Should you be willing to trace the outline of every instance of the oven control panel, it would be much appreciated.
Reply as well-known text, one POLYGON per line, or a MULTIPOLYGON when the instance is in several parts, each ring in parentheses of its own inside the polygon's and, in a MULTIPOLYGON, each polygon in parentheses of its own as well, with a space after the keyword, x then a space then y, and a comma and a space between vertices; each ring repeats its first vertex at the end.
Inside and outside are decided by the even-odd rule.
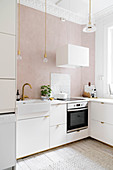
POLYGON ((78 102, 74 103, 69 103, 67 109, 69 110, 70 109, 74 109, 81 108, 88 107, 88 102, 82 102, 76 103, 78 102))

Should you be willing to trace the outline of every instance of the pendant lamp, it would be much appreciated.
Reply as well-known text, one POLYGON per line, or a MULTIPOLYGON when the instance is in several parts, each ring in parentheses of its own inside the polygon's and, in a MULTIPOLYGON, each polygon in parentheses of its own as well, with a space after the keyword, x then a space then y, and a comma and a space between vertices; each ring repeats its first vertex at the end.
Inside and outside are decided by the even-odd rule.
POLYGON ((96 30, 96 28, 94 24, 92 23, 91 22, 91 0, 89 0, 89 21, 85 28, 84 27, 83 32, 90 33, 97 31, 96 30))
POLYGON ((46 0, 45 1, 45 50, 43 62, 47 63, 48 61, 46 50, 46 19, 47 11, 46 13, 47 9, 47 4, 46 0))

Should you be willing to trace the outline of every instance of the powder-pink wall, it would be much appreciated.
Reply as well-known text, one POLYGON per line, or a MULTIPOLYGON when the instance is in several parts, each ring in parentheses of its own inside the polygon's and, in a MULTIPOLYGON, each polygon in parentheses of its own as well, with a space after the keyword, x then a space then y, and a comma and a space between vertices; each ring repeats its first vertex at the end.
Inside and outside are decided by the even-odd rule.
POLYGON ((95 74, 95 34, 87 34, 82 32, 83 26, 73 23, 67 21, 65 22, 61 22, 59 18, 53 16, 48 14, 47 17, 47 49, 48 63, 43 63, 44 49, 45 45, 44 44, 44 39, 45 35, 44 30, 44 20, 44 13, 21 5, 21 48, 22 60, 18 60, 17 63, 17 87, 21 92, 22 86, 23 84, 27 82, 31 84, 33 89, 31 91, 28 86, 27 88, 26 86, 25 93, 32 98, 39 98, 40 96, 40 86, 46 84, 50 84, 50 77, 51 73, 59 73, 70 74, 71 78, 71 95, 72 97, 81 95, 83 91, 83 85, 90 81, 94 84, 95 74), (79 67, 74 69, 58 68, 56 66, 56 48, 57 48, 62 45, 66 44, 67 43, 85 46, 90 48, 90 64, 89 68, 83 68, 79 67))

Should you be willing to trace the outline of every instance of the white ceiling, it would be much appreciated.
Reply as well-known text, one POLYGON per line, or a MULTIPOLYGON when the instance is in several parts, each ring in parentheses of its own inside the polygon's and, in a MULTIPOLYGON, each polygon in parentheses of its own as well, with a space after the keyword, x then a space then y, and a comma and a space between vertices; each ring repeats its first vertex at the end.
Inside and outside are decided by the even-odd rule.
MULTIPOLYGON (((86 24, 88 19, 88 8, 89 0, 51 0, 47 0, 47 13, 55 16, 60 18, 64 18, 68 21, 70 21, 79 24, 86 24), (57 3, 59 1, 59 2, 56 6, 56 1, 57 3)), ((105 16, 109 15, 113 13, 113 0, 92 0, 92 19, 93 23, 96 23, 96 21, 101 19, 105 16)), ((45 0, 20 0, 20 3, 25 6, 33 8, 40 11, 45 12, 45 0)))
MULTIPOLYGON (((86 17, 88 14, 88 8, 89 0, 48 0, 52 2, 50 3, 54 3, 54 4, 59 1, 58 6, 71 11, 80 16, 86 17)), ((113 0, 92 0, 92 14, 94 15, 100 12, 109 7, 113 6, 113 0)))

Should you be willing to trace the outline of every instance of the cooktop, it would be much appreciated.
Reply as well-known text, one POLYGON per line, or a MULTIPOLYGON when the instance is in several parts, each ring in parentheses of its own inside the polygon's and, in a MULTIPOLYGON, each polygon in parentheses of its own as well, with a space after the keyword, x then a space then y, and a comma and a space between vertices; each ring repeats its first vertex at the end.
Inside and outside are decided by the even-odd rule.
POLYGON ((69 101, 74 101, 81 100, 85 100, 81 98, 72 98, 62 99, 56 98, 58 99, 54 99, 56 100, 69 101))

